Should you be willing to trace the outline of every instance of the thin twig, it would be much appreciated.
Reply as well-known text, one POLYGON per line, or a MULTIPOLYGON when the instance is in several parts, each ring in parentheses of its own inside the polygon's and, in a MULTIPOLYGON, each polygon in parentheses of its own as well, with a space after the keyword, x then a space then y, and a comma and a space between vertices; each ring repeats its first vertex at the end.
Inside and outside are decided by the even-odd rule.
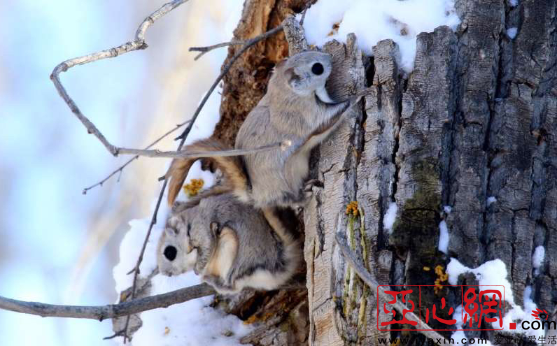
POLYGON ((197 152, 177 151, 144 150, 138 149, 129 149, 130 152, 143 153, 143 156, 154 158, 194 158, 217 157, 239 156, 280 149, 284 150, 290 146, 292 142, 286 141, 251 149, 234 149, 219 151, 201 151, 197 152))
MULTIPOLYGON (((236 60, 251 46, 272 34, 279 32, 283 28, 280 26, 262 35, 247 41, 249 42, 233 57, 223 69, 221 73, 207 92, 191 118, 191 121, 184 131, 177 139, 180 139, 180 143, 177 149, 178 152, 182 149, 183 145, 203 107, 214 90, 218 85, 222 79, 228 72, 236 60)), ((147 233, 137 262, 133 270, 134 274, 134 277, 132 289, 132 297, 135 297, 135 294, 140 265, 142 261, 145 249, 153 227, 156 222, 157 215, 164 193, 167 184, 167 180, 165 180, 160 192, 149 229, 147 233)), ((124 331, 124 344, 129 338, 127 334, 130 320, 130 316, 127 316, 124 331)))
MULTIPOLYGON (((223 68, 220 74, 204 96, 195 112, 192 117, 192 122, 177 139, 181 139, 183 145, 183 142, 191 130, 193 124, 197 118, 208 99, 220 82, 229 71, 237 59, 246 51, 252 46, 262 40, 281 31, 283 28, 282 24, 271 30, 267 32, 254 38, 247 40, 245 44, 230 60, 223 68)), ((177 149, 180 150, 181 146, 177 149)))
POLYGON ((91 319, 101 321, 106 319, 132 315, 142 312, 159 308, 164 308, 198 298, 215 294, 215 290, 210 286, 206 284, 201 284, 189 287, 162 294, 128 301, 116 304, 101 306, 85 306, 55 305, 36 302, 30 302, 11 299, 0 296, 0 309, 45 317, 57 317, 70 318, 91 319))
MULTIPOLYGON (((137 30, 133 41, 128 42, 117 47, 105 50, 84 56, 64 61, 55 67, 50 77, 60 95, 69 107, 72 112, 81 122, 86 128, 89 133, 94 135, 105 147, 109 152, 115 156, 119 154, 132 154, 136 156, 144 156, 146 151, 136 150, 129 150, 117 147, 110 143, 100 131, 81 111, 65 89, 60 80, 60 73, 65 72, 74 66, 81 65, 108 58, 113 58, 126 53, 147 48, 145 41, 145 34, 148 28, 163 16, 189 0, 175 0, 165 4, 146 18, 139 26, 137 30)), ((132 299, 135 298, 137 278, 139 271, 139 266, 143 258, 144 251, 154 224, 156 223, 157 214, 160 206, 166 185, 166 180, 161 189, 156 207, 154 211, 149 229, 145 238, 141 253, 135 268, 134 279, 132 293, 132 299)), ((128 315, 124 332, 124 344, 128 338, 129 315, 128 315)), ((189 133, 196 118, 197 117, 193 117, 185 132, 189 133)), ((185 139, 185 136, 178 149, 179 152, 185 139)))
POLYGON ((282 24, 272 29, 260 35, 250 39, 244 40, 235 40, 228 42, 224 42, 209 46, 203 47, 190 47, 189 50, 191 52, 201 52, 193 60, 197 60, 205 54, 215 49, 216 49, 233 45, 239 45, 250 46, 279 32, 282 30, 282 24))
MULTIPOLYGON (((130 163, 139 158, 140 156, 136 155, 121 166, 115 170, 102 180, 91 186, 84 188, 83 193, 84 195, 90 190, 98 186, 101 186, 113 176, 119 173, 118 182, 120 181, 121 173, 130 163)), ((150 144, 145 148, 146 150, 152 147, 168 136, 176 131, 183 126, 189 123, 190 121, 189 119, 188 121, 178 124, 172 129, 168 131, 150 144)))
MULTIPOLYGON (((258 42, 282 30, 282 24, 264 34, 246 41, 245 45, 231 59, 222 70, 220 74, 207 92, 194 113, 189 124, 181 135, 177 139, 181 140, 177 150, 180 151, 196 120, 208 99, 220 82, 229 71, 236 60, 246 51, 252 46, 258 42)), ((135 267, 133 270, 134 274, 133 286, 132 287, 132 297, 136 296, 135 295, 137 280, 140 265, 142 261, 144 252, 153 226, 156 222, 156 216, 162 200, 167 183, 166 179, 161 190, 149 229, 145 238, 141 252, 135 267)), ((124 344, 128 337, 127 332, 129 327, 130 317, 129 315, 126 319, 124 334, 124 344)), ((290 145, 290 143, 285 143, 286 145, 290 145)))
MULTIPOLYGON (((133 270, 134 275, 132 288, 131 295, 132 300, 135 299, 137 287, 137 282, 138 276, 140 272, 140 266, 144 256, 145 250, 151 234, 154 225, 156 224, 157 220, 158 211, 160 207, 168 181, 165 180, 161 188, 148 230, 143 242, 142 247, 135 266, 133 270)), ((125 344, 127 339, 129 339, 128 332, 129 324, 131 315, 127 315, 125 324, 123 342, 125 344)), ((180 149, 184 141, 182 141, 177 149, 180 149)))
POLYGON ((221 43, 210 46, 202 47, 190 47, 189 50, 191 52, 201 52, 193 59, 196 61, 200 58, 205 54, 210 51, 218 48, 225 47, 233 45, 242 45, 246 44, 246 40, 233 40, 235 41, 225 42, 221 43))
POLYGON ((124 335, 124 330, 120 330, 122 331, 119 331, 110 336, 104 337, 103 340, 110 340, 124 335))
POLYGON ((145 40, 145 34, 147 30, 152 24, 163 16, 189 0, 175 0, 167 3, 154 12, 143 21, 138 28, 135 35, 134 40, 113 48, 83 56, 67 60, 57 65, 54 69, 50 77, 54 84, 58 92, 74 114, 86 128, 89 133, 94 135, 105 147, 109 152, 115 156, 119 154, 129 154, 142 156, 146 156, 149 154, 141 150, 121 148, 111 144, 105 136, 100 131, 81 111, 77 105, 67 92, 60 80, 60 73, 65 72, 72 67, 89 63, 109 58, 113 58, 126 53, 147 48, 145 40))
MULTIPOLYGON (((189 124, 181 135, 176 139, 180 139, 180 143, 177 149, 177 152, 181 150, 198 116, 212 93, 224 77, 229 71, 236 60, 246 51, 252 46, 258 42, 282 30, 282 24, 264 34, 252 39, 248 40, 244 46, 231 59, 222 70, 220 74, 207 92, 194 113, 189 124)), ((139 268, 142 261, 144 252, 153 227, 156 222, 156 218, 164 193, 167 184, 167 180, 165 180, 160 192, 149 229, 145 238, 141 252, 133 272, 134 272, 134 277, 132 289, 132 297, 135 296, 137 281, 137 277, 139 272, 139 268)), ((126 319, 124 331, 124 344, 128 338, 128 331, 130 319, 129 315, 126 319)))
POLYGON ((303 26, 305 19, 307 11, 311 5, 308 5, 302 12, 300 23, 301 26, 303 26))
MULTIPOLYGON (((361 279, 365 283, 374 291, 378 293, 381 298, 385 300, 390 301, 392 297, 386 294, 384 289, 375 281, 371 275, 357 259, 355 254, 348 246, 346 241, 339 231, 337 230, 335 237, 337 243, 343 255, 347 261, 361 279)), ((444 337, 435 331, 427 324, 420 319, 417 315, 412 312, 408 312, 408 307, 398 301, 391 305, 402 315, 405 316, 408 320, 417 322, 416 328, 418 332, 431 339, 436 340, 445 340, 444 337)), ((340 229, 341 222, 339 222, 339 227, 340 229)))

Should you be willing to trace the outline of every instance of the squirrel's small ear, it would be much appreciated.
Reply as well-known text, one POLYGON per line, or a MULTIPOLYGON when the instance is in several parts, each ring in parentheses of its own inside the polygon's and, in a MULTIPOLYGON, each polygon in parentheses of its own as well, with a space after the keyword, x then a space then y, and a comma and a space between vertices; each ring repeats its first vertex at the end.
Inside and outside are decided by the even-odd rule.
POLYGON ((288 83, 294 90, 298 89, 300 82, 301 79, 299 75, 297 75, 293 68, 288 68, 290 69, 285 70, 284 74, 286 78, 288 83))
POLYGON ((219 232, 219 224, 217 222, 213 222, 210 224, 210 228, 212 232, 215 237, 218 236, 219 232))

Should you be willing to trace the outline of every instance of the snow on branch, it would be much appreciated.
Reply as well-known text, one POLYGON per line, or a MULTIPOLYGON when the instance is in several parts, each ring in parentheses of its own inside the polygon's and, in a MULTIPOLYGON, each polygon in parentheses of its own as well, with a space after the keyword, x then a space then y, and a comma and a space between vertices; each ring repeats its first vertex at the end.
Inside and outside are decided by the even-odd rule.
POLYGON ((36 302, 30 302, 11 299, 0 296, 0 309, 45 317, 60 317, 71 318, 92 319, 102 321, 106 319, 132 315, 138 313, 159 308, 164 308, 191 300, 215 294, 214 288, 206 284, 197 285, 154 296, 142 298, 116 304, 101 306, 85 306, 55 305, 36 302))

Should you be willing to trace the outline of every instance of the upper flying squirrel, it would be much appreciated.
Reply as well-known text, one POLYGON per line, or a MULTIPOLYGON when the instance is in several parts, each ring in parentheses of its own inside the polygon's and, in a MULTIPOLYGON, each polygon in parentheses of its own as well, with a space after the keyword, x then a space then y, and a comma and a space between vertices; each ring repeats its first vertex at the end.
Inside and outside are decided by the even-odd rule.
MULTIPOLYGON (((360 100, 361 95, 354 96, 343 102, 334 102, 329 96, 325 88, 325 84, 332 71, 332 58, 330 54, 314 51, 306 51, 295 55, 277 64, 268 85, 266 94, 249 114, 238 132, 235 145, 236 149, 253 149, 276 143, 289 141, 290 147, 251 154, 239 157, 209 157, 223 173, 227 187, 242 201, 263 209, 277 207, 294 206, 304 201, 306 194, 306 180, 309 173, 309 157, 311 150, 328 137, 339 125, 346 110, 360 100)), ((191 166, 196 159, 175 159, 166 176, 170 181, 168 200, 172 204, 181 188, 191 166)), ((223 150, 229 149, 217 141, 209 139, 197 142, 184 150, 200 151, 223 150)))

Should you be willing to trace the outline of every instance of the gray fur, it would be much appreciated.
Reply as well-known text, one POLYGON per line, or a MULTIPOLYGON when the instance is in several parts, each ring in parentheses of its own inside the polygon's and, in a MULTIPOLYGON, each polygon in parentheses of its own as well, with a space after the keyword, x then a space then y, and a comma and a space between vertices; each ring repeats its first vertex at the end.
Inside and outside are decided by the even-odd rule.
POLYGON ((284 151, 269 151, 243 156, 252 189, 248 193, 247 201, 259 208, 279 206, 290 206, 304 201, 304 185, 309 172, 309 155, 311 150, 325 139, 342 121, 340 116, 352 105, 357 102, 359 98, 339 103, 332 103, 324 87, 332 68, 331 58, 329 54, 313 51, 298 53, 277 65, 268 85, 268 92, 250 113, 240 129, 236 139, 236 149, 250 149, 288 140, 293 144, 284 151), (323 73, 319 75, 312 74, 312 66, 319 62, 323 67, 323 73))
POLYGON ((277 288, 290 279, 298 267, 301 259, 301 246, 288 236, 284 239, 280 239, 280 235, 274 232, 262 213, 250 206, 239 201, 231 193, 205 197, 198 204, 184 210, 178 203, 167 221, 166 229, 159 241, 157 258, 160 272, 166 275, 177 275, 193 269, 206 282, 222 293, 237 293, 245 287, 268 290, 277 288), (237 240, 237 250, 235 258, 226 258, 226 263, 231 265, 228 271, 216 277, 207 272, 207 267, 216 254, 219 247, 219 234, 225 227, 233 231, 237 240), (173 246, 178 250, 176 258, 170 262, 163 253, 168 246, 173 246), (267 279, 267 274, 273 279, 267 279), (188 225, 190 230, 188 235, 188 225))

